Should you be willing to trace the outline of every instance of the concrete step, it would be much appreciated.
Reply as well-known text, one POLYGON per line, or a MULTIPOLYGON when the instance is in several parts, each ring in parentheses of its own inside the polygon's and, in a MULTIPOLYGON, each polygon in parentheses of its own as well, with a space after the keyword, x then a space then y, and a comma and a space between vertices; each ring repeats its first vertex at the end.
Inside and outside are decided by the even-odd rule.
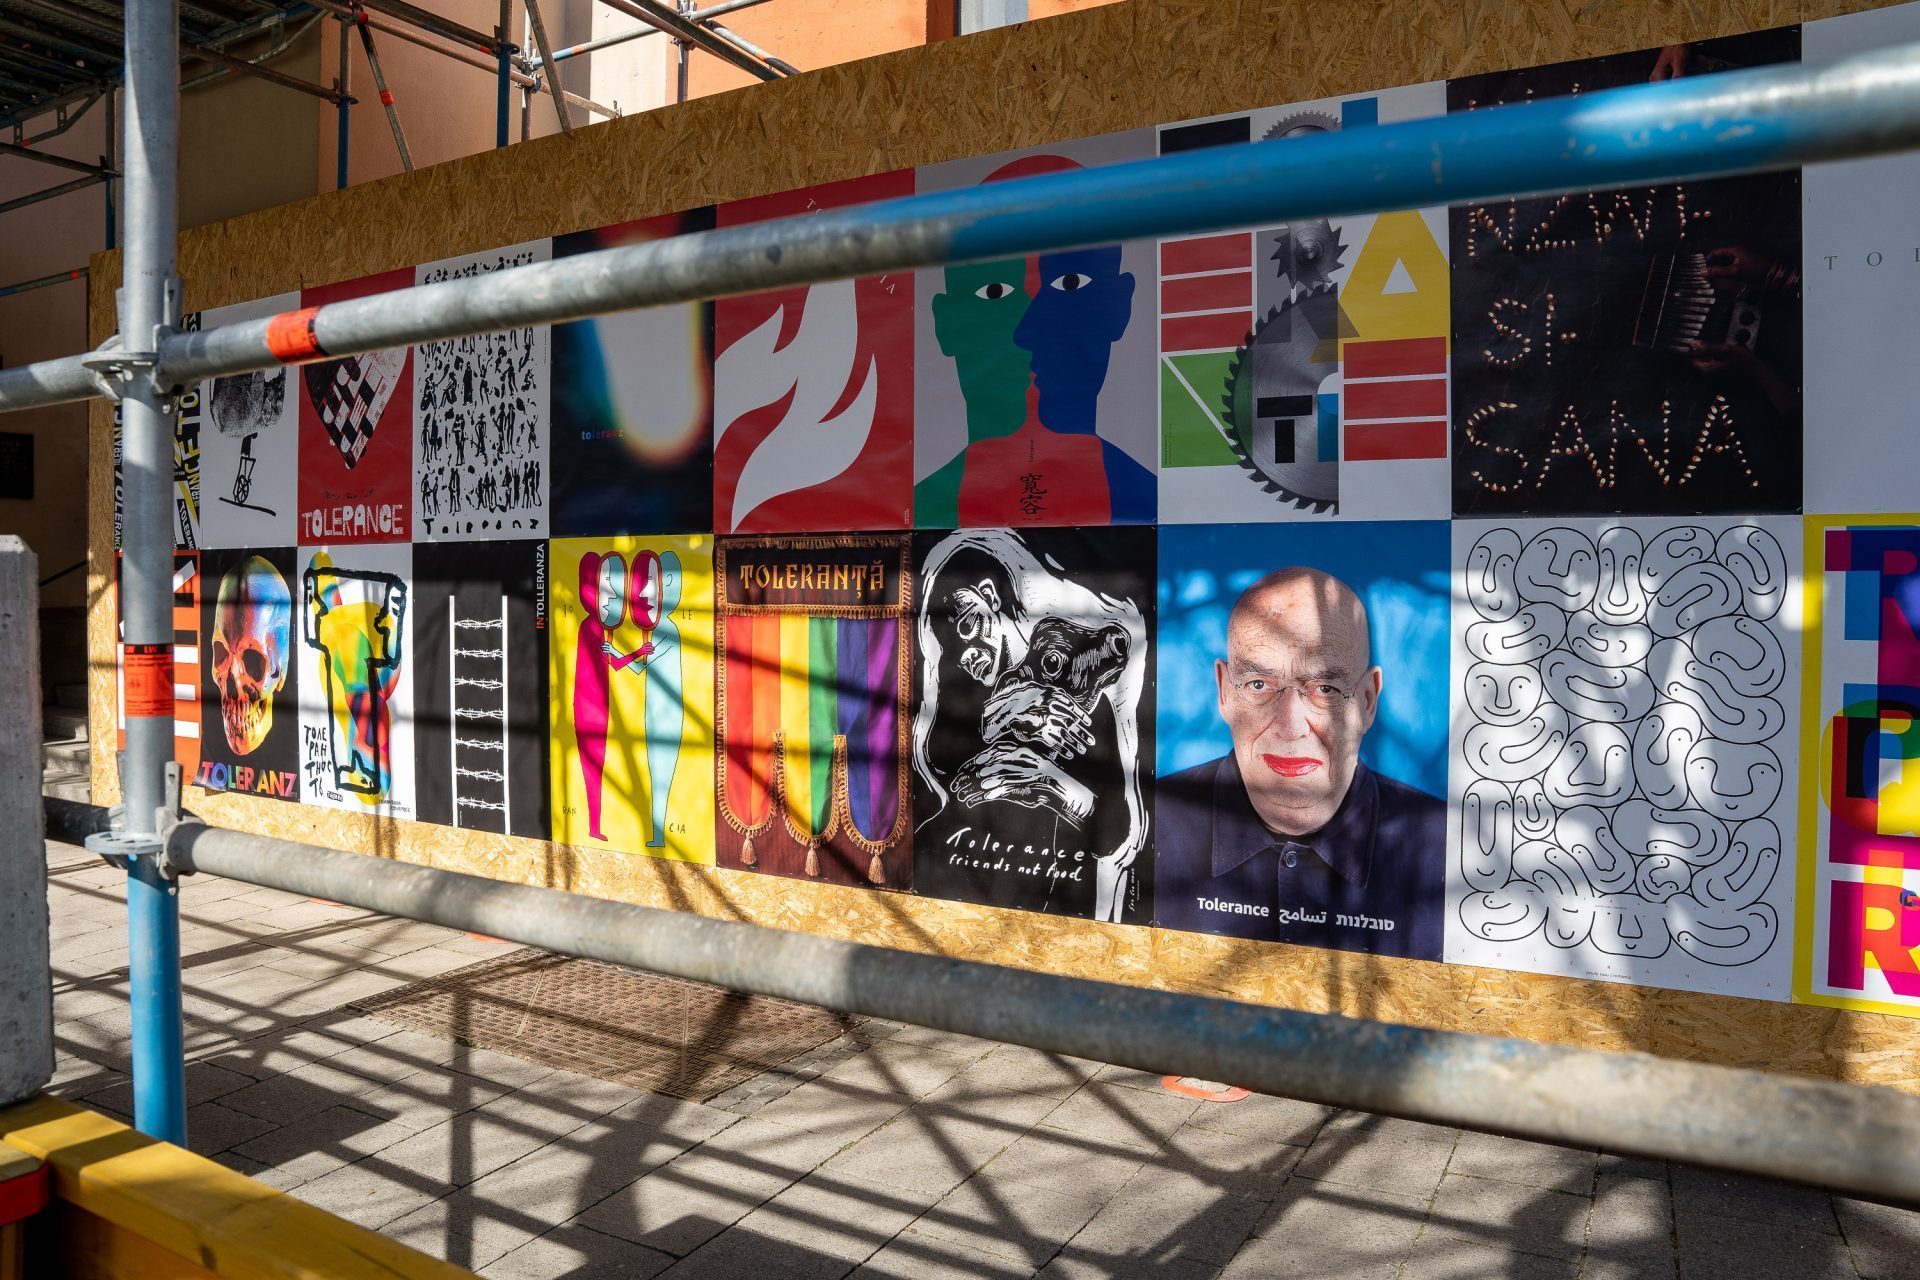
POLYGON ((43 745, 43 757, 47 769, 52 770, 56 768, 76 770, 83 773, 87 770, 90 760, 90 746, 85 738, 50 741, 43 745))
POLYGON ((90 783, 85 775, 75 775, 62 778, 58 780, 43 780, 43 795, 81 803, 91 803, 91 794, 90 783))
POLYGON ((43 738, 49 741, 69 740, 77 738, 84 739, 88 729, 88 716, 84 706, 79 709, 51 705, 43 707, 43 738))

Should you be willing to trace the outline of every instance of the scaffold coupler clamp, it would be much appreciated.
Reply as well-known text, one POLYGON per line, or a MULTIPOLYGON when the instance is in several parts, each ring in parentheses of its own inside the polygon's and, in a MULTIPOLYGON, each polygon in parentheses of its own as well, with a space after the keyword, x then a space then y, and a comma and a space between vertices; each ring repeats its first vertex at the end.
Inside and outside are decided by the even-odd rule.
MULTIPOLYGON (((123 333, 111 334, 99 347, 81 357, 81 364, 92 372, 108 398, 116 404, 124 400, 133 384, 144 379, 153 384, 163 399, 166 411, 171 412, 179 387, 160 386, 158 381, 159 349, 165 339, 178 332, 182 313, 183 283, 178 276, 167 278, 165 285, 164 322, 156 326, 140 349, 128 349, 123 333)), ((125 289, 115 293, 117 314, 125 314, 125 289)))
MULTIPOLYGON (((169 849, 174 832, 181 826, 201 823, 200 819, 184 812, 181 806, 183 771, 178 761, 166 764, 165 801, 155 812, 152 833, 127 832, 125 803, 112 805, 108 811, 110 827, 108 831, 89 834, 84 842, 86 848, 102 857, 109 865, 124 872, 132 869, 133 860, 142 857, 152 858, 156 870, 163 879, 174 880, 193 871, 192 865, 171 859, 169 849)), ((124 769, 124 751, 118 756, 124 769)))

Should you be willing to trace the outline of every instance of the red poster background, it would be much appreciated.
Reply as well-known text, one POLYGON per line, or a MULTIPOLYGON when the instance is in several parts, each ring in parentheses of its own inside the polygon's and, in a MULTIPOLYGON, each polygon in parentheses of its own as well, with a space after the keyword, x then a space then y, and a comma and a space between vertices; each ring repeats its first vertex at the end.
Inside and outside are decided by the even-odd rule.
MULTIPOLYGON (((412 453, 414 352, 408 348, 398 381, 357 464, 349 470, 307 393, 306 368, 290 371, 298 401, 298 534, 300 545, 393 542, 407 542, 411 528, 412 453), (339 511, 360 506, 370 511, 365 529, 340 526, 339 511)), ((310 307, 413 286, 416 272, 411 267, 302 291, 301 306, 310 307)))
MULTIPOLYGON (((715 421, 714 518, 716 532, 840 531, 911 528, 913 440, 914 276, 907 272, 856 281, 857 346, 852 371, 832 410, 837 413, 855 398, 870 360, 877 360, 876 410, 871 432, 856 461, 832 479, 768 499, 748 512, 737 528, 731 525, 734 490, 746 461, 781 421, 792 394, 742 414, 733 424, 715 421)), ((912 194, 914 172, 903 170, 723 204, 717 209, 717 225, 727 227, 912 194)), ((800 287, 717 301, 715 307, 716 399, 719 403, 724 352, 785 306, 776 350, 786 348, 799 329, 809 289, 800 287)))

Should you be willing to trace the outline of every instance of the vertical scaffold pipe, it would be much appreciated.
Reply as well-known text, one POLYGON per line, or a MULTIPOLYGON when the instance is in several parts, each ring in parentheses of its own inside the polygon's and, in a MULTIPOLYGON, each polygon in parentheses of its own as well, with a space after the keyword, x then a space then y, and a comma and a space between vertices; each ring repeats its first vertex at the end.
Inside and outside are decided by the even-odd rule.
MULTIPOLYGON (((122 779, 126 832, 133 836, 158 836, 173 748, 172 623, 174 427, 172 397, 135 363, 122 389, 125 512, 121 592, 126 738, 122 779)), ((125 27, 124 254, 119 318, 124 352, 156 351, 161 333, 178 321, 169 294, 176 261, 178 108, 178 0, 131 0, 125 27)), ((177 892, 154 853, 131 858, 127 886, 136 1127, 152 1136, 183 1146, 186 1141, 177 892)))
POLYGON ((338 88, 336 146, 336 189, 346 189, 349 180, 350 108, 350 20, 344 17, 340 19, 338 88))

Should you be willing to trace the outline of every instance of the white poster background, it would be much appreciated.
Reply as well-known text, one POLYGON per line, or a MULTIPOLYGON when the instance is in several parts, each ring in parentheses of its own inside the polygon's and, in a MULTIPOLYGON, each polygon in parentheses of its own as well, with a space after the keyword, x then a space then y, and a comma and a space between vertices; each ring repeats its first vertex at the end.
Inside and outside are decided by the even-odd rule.
MULTIPOLYGON (((201 382, 200 435, 201 545, 211 548, 291 546, 296 539, 298 369, 281 369, 201 382)), ((200 318, 202 331, 260 319, 301 308, 298 292, 205 311, 200 318)))

